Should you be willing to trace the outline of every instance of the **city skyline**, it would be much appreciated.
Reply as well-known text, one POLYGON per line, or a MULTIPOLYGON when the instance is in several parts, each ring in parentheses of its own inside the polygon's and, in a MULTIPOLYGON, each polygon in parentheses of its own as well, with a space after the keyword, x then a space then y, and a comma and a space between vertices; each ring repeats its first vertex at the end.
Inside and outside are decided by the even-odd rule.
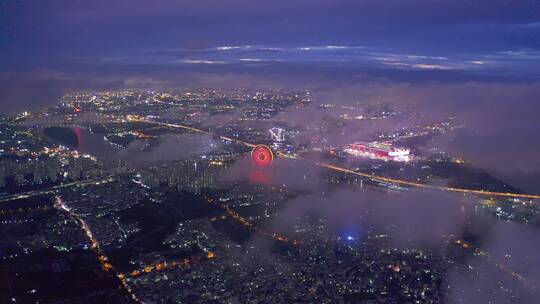
POLYGON ((0 303, 527 303, 539 301, 540 157, 540 63, 540 2, 531 0, 451 1, 302 0, 263 2, 241 0, 219 1, 22 1, 0 1, 0 303))

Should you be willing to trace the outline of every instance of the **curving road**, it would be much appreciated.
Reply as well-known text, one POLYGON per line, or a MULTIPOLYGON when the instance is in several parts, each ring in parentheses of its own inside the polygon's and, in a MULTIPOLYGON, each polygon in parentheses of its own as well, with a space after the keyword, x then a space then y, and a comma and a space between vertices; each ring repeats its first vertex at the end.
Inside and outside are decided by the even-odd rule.
MULTIPOLYGON (((400 185, 422 188, 432 189, 449 192, 454 192, 466 194, 472 194, 486 196, 491 196, 515 198, 536 199, 540 199, 540 195, 536 194, 525 194, 505 192, 497 192, 491 191, 439 186, 426 184, 405 180, 386 177, 363 172, 359 171, 355 171, 351 169, 338 166, 328 163, 312 161, 304 158, 289 155, 281 153, 277 153, 277 156, 286 158, 297 159, 309 162, 321 167, 336 171, 361 176, 376 181, 388 182, 400 185)), ((193 127, 184 125, 159 122, 145 119, 139 121, 151 124, 155 124, 175 128, 179 128, 199 133, 214 135, 214 134, 208 131, 193 127)), ((257 145, 240 140, 224 136, 218 136, 223 140, 240 144, 253 148, 257 145)))

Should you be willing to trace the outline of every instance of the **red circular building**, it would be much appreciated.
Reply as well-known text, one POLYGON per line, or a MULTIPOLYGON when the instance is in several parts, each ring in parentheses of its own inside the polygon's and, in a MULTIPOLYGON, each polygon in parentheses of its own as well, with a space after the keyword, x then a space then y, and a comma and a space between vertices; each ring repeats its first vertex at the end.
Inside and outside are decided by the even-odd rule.
POLYGON ((270 166, 274 158, 273 152, 272 151, 268 146, 261 144, 254 147, 251 153, 251 157, 252 161, 256 166, 261 167, 266 167, 270 166))

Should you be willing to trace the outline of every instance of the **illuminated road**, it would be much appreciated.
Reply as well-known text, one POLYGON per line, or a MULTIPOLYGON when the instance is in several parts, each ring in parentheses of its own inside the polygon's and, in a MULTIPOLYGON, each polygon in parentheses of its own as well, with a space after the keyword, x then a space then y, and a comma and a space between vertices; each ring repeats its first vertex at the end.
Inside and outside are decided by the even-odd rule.
POLYGON ((277 241, 288 243, 295 245, 301 244, 299 240, 291 240, 285 236, 281 234, 268 232, 256 226, 248 220, 244 218, 239 214, 231 209, 225 205, 226 214, 241 224, 249 229, 251 229, 260 234, 265 236, 270 237, 277 241))
MULTIPOLYGON (((353 170, 327 163, 321 162, 317 162, 302 158, 281 153, 277 153, 277 156, 286 158, 303 160, 324 168, 336 171, 355 175, 370 179, 374 181, 379 181, 393 183, 399 185, 430 189, 467 194, 472 194, 486 196, 492 196, 516 198, 536 199, 540 199, 540 195, 534 194, 524 194, 504 192, 498 192, 482 190, 437 186, 410 181, 386 177, 353 170)), ((140 120, 143 122, 187 130, 199 133, 213 135, 211 132, 193 127, 177 124, 166 123, 149 120, 140 120)), ((223 136, 218 136, 223 140, 236 143, 253 148, 257 145, 250 143, 241 140, 223 136)))
MULTIPOLYGON (((211 135, 215 135, 214 133, 204 130, 189 126, 183 125, 166 123, 148 120, 139 120, 142 122, 164 126, 192 131, 193 132, 211 135)), ((256 146, 255 144, 249 143, 238 139, 234 139, 229 137, 223 136, 219 136, 219 138, 225 141, 232 142, 247 146, 252 148, 256 146)))
MULTIPOLYGON (((233 210, 227 206, 224 206, 218 205, 225 210, 227 216, 234 220, 248 229, 253 231, 261 235, 272 238, 277 241, 286 243, 290 243, 294 245, 300 244, 299 240, 290 239, 283 235, 278 233, 271 233, 260 228, 247 219, 243 217, 238 213, 233 210)), ((212 199, 207 197, 207 202, 214 205, 215 201, 212 199)), ((227 218, 224 215, 223 219, 227 218)), ((216 220, 215 217, 212 221, 216 220)))
POLYGON ((117 277, 120 281, 123 287, 128 293, 135 302, 140 302, 134 294, 131 289, 128 285, 123 274, 119 273, 108 260, 107 256, 102 252, 99 241, 95 238, 89 226, 83 217, 82 217, 67 206, 63 200, 58 196, 56 196, 55 201, 55 207, 66 212, 74 219, 79 223, 81 227, 84 231, 90 242, 92 250, 97 254, 99 261, 102 267, 106 271, 113 271, 117 277))
POLYGON ((5 202, 37 196, 56 193, 56 190, 69 187, 76 186, 99 185, 105 184, 114 181, 114 177, 110 177, 103 179, 95 179, 85 180, 62 184, 44 189, 37 190, 25 192, 7 196, 0 197, 0 203, 5 202))
MULTIPOLYGON (((528 194, 524 194, 501 192, 497 192, 481 190, 465 189, 462 188, 446 187, 432 185, 397 179, 380 176, 367 173, 360 172, 326 163, 314 162, 307 160, 322 167, 328 168, 337 171, 356 175, 378 181, 390 182, 391 183, 415 187, 455 192, 470 194, 475 194, 489 196, 493 196, 510 197, 519 198, 540 199, 540 195, 528 194)), ((278 156, 284 156, 283 154, 278 156)))
POLYGON ((525 286, 530 289, 536 289, 536 285, 532 282, 523 277, 522 275, 511 269, 506 265, 499 263, 493 259, 489 253, 479 248, 473 248, 471 243, 466 242, 460 239, 454 239, 451 237, 443 237, 448 241, 455 245, 462 247, 465 250, 472 250, 475 256, 481 257, 485 259, 486 261, 491 263, 500 271, 520 282, 525 286))
POLYGON ((143 274, 155 272, 163 271, 175 268, 183 267, 187 267, 204 261, 212 260, 217 258, 216 254, 212 252, 208 252, 203 256, 196 256, 189 258, 185 258, 181 260, 165 261, 148 265, 141 269, 143 270, 136 269, 127 274, 120 274, 119 276, 123 278, 127 276, 133 277, 137 277, 143 274))

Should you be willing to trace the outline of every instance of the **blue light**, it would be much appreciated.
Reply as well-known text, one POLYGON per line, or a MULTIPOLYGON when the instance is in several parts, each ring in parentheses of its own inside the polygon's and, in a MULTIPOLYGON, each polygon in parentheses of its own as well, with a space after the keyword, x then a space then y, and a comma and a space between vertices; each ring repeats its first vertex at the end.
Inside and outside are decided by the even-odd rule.
POLYGON ((355 239, 354 238, 353 236, 347 236, 347 240, 351 241, 355 239))

